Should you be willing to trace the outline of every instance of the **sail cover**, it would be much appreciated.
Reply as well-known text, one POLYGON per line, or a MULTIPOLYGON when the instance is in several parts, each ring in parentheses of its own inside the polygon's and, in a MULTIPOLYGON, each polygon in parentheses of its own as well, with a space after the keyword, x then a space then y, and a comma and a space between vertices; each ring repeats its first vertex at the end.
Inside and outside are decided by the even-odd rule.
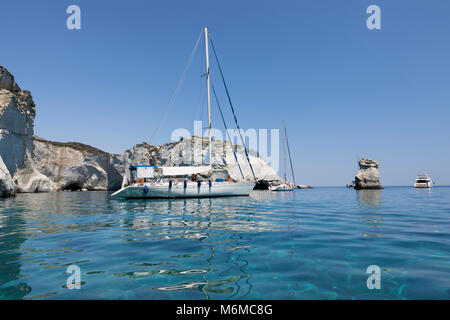
POLYGON ((153 166, 136 166, 136 178, 153 178, 155 174, 155 167, 153 166))
POLYGON ((210 173, 211 169, 211 166, 180 166, 176 167, 161 167, 163 171, 163 175, 166 176, 180 176, 184 175, 201 174, 205 175, 210 173))

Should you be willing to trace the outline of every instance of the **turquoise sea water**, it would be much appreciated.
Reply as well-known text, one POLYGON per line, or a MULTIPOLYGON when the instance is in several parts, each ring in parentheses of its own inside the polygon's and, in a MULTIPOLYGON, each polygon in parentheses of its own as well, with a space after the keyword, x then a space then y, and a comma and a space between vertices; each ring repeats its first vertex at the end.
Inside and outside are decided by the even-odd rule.
POLYGON ((0 299, 331 299, 450 299, 450 187, 436 187, 432 189, 416 189, 409 187, 389 187, 383 190, 359 191, 343 188, 320 188, 281 193, 255 190, 250 197, 178 200, 110 200, 110 192, 63 192, 43 194, 21 194, 12 199, 0 199, 0 299), (381 290, 369 290, 366 285, 368 265, 378 265, 381 270, 381 290), (81 273, 81 289, 68 289, 65 282, 70 275, 66 271, 69 265, 79 266, 81 273))

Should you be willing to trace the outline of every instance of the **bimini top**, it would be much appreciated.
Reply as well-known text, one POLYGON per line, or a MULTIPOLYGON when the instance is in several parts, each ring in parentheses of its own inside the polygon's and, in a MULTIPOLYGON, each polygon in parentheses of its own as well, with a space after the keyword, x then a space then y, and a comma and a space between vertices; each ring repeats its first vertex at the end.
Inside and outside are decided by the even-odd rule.
POLYGON ((153 178, 157 176, 183 176, 195 174, 210 175, 212 170, 210 166, 187 166, 167 167, 163 166, 159 167, 152 165, 137 165, 135 166, 130 166, 130 171, 132 167, 136 170, 136 178, 153 178))

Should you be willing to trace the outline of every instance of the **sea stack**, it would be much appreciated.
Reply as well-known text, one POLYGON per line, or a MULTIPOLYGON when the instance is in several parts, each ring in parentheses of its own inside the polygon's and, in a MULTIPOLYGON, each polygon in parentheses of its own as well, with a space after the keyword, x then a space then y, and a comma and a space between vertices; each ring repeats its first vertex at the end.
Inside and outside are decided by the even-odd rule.
POLYGON ((357 173, 355 177, 355 189, 383 189, 383 186, 381 185, 379 171, 379 165, 378 161, 366 158, 364 158, 359 160, 359 165, 360 169, 357 173))

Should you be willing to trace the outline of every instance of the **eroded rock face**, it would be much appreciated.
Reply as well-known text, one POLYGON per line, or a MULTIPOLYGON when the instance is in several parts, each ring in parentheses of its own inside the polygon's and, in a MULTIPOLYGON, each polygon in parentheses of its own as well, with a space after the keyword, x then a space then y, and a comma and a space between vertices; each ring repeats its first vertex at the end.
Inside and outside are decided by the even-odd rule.
POLYGON ((380 180, 379 167, 379 163, 374 160, 366 158, 362 158, 364 159, 359 160, 359 165, 360 169, 357 173, 355 177, 355 189, 383 189, 380 180))
POLYGON ((45 140, 40 138, 33 137, 34 149, 34 153, 32 157, 27 156, 24 167, 18 171, 14 178, 20 192, 42 192, 68 190, 116 190, 120 188, 122 181, 123 168, 122 161, 122 156, 110 154, 90 146, 74 142, 63 143, 45 140))
POLYGON ((4 67, 0 66, 0 156, 4 167, 0 176, 0 194, 10 194, 5 191, 6 186, 11 184, 7 180, 14 175, 16 171, 24 165, 25 157, 27 153, 32 153, 33 147, 32 139, 35 113, 35 105, 29 91, 22 91, 15 81, 13 76, 4 67))
POLYGON ((9 172, 4 163, 1 157, 0 158, 0 197, 5 197, 14 196, 16 192, 16 187, 9 172))
MULTIPOLYGON (((152 146, 145 143, 138 144, 125 151, 124 157, 125 179, 128 175, 128 167, 132 164, 134 165, 139 164, 163 166, 183 166, 202 165, 207 157, 209 146, 208 138, 195 137, 190 138, 184 138, 177 142, 165 144, 160 146, 152 146)), ((238 181, 253 180, 253 176, 242 146, 236 146, 236 152, 239 164, 242 170, 244 177, 241 174, 233 154, 232 147, 229 142, 217 141, 212 141, 212 147, 213 179, 220 178, 226 179, 230 175, 234 180, 238 181)), ((253 151, 249 151, 250 160, 257 180, 282 180, 273 169, 270 165, 269 165, 253 151)))

